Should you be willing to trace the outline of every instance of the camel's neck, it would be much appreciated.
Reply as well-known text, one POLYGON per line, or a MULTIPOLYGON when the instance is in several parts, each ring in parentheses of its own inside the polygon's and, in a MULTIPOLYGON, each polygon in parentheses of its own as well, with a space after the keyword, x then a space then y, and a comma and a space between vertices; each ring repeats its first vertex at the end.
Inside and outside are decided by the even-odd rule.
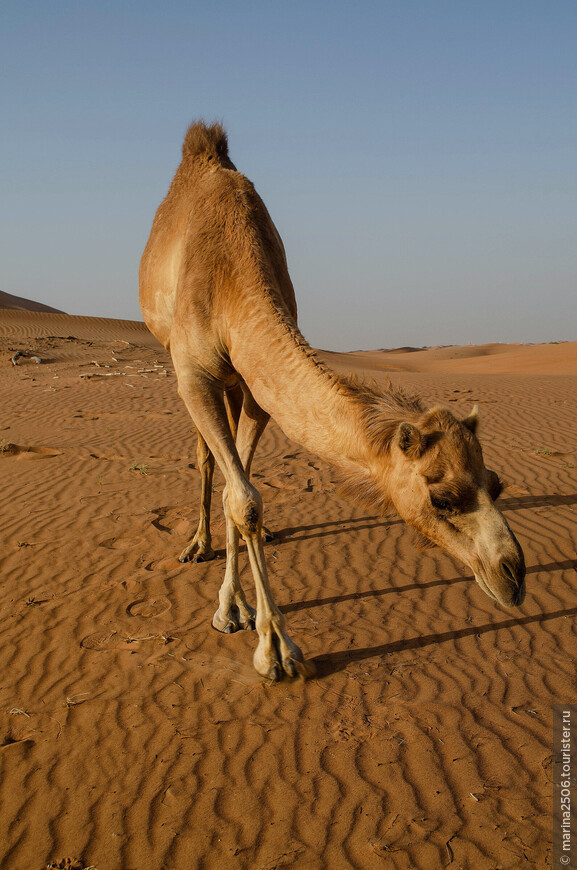
POLYGON ((322 364, 288 317, 278 316, 273 305, 252 312, 250 328, 242 327, 232 333, 230 352, 233 365, 242 376, 258 404, 272 416, 288 437, 333 464, 367 463, 369 445, 364 437, 360 410, 336 375, 322 364))

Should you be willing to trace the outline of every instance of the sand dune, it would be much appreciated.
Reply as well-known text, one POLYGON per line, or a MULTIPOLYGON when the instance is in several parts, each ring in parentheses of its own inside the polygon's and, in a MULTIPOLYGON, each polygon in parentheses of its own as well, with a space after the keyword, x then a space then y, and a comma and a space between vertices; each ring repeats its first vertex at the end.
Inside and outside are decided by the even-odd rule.
POLYGON ((328 363, 340 369, 347 369, 351 364, 367 371, 457 373, 500 374, 556 374, 577 375, 577 341, 530 345, 514 345, 494 344, 458 347, 454 346, 417 349, 409 348, 375 351, 358 351, 351 354, 343 354, 321 351, 328 363))
POLYGON ((161 346, 145 327, 144 323, 134 321, 69 315, 61 313, 37 313, 33 316, 26 312, 13 310, 0 313, 0 336, 22 340, 56 337, 60 338, 79 339, 86 341, 108 341, 112 340, 129 342, 160 350, 161 346))
POLYGON ((34 312, 51 312, 64 313, 53 307, 4 292, 0 290, 0 310, 4 309, 34 312))
POLYGON ((251 664, 255 640, 251 633, 223 636, 209 626, 223 574, 224 523, 216 503, 214 529, 218 560, 204 565, 181 565, 176 559, 197 516, 199 483, 190 421, 179 399, 170 359, 140 323, 9 311, 0 315, 0 375, 3 401, 0 425, 0 521, 2 533, 0 732, 0 866, 9 870, 44 870, 50 863, 104 870, 177 870, 394 868, 399 870, 544 868, 551 862, 552 703, 575 701, 577 430, 574 407, 577 344, 324 354, 337 368, 399 382, 465 415, 475 401, 481 405, 485 460, 509 482, 501 506, 526 552, 528 597, 521 610, 507 611, 489 600, 460 565, 438 551, 418 552, 405 525, 371 515, 337 497, 332 471, 270 425, 259 447, 253 471, 265 501, 266 521, 279 536, 267 549, 271 580, 294 637, 318 667, 315 679, 271 685, 257 676, 251 664), (10 362, 17 350, 40 357, 41 365, 26 357, 10 362))

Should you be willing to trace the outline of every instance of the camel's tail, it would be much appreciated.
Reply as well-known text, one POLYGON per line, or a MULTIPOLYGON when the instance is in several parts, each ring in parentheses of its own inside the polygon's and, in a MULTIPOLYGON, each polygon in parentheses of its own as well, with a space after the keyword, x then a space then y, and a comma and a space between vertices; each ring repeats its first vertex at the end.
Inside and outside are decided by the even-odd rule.
POLYGON ((183 157, 189 157, 204 156, 210 158, 217 158, 222 159, 228 157, 228 144, 227 135, 223 127, 220 123, 215 123, 208 125, 201 120, 192 124, 189 128, 186 134, 183 145, 183 157))

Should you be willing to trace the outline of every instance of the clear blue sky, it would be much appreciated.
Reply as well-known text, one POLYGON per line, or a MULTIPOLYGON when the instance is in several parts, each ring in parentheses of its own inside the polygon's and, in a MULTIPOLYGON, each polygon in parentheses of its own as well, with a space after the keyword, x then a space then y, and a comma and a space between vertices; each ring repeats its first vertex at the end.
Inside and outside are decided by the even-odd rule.
POLYGON ((0 156, 0 288, 74 313, 139 319, 136 271, 155 211, 179 162, 182 137, 190 120, 200 117, 225 121, 233 161, 257 186, 283 237, 300 308, 300 325, 310 342, 325 348, 348 349, 473 342, 577 340, 577 3, 573 0, 427 0, 364 2, 173 2, 47 2, 4 0, 0 14, 1 119, 0 156))

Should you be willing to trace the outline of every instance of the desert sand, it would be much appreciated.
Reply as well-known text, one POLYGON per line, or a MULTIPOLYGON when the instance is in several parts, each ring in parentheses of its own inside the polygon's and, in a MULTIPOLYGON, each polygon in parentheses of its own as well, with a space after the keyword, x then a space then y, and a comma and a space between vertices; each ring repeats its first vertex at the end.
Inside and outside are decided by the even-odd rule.
POLYGON ((28 299, 1 291, 0 292, 0 310, 6 310, 31 311, 40 312, 63 313, 60 309, 54 308, 43 303, 28 299))
MULTIPOLYGON (((293 637, 316 667, 315 678, 270 684, 253 671, 254 633, 218 634, 210 624, 224 570, 224 526, 219 499, 223 478, 215 476, 214 535, 219 558, 210 563, 181 565, 176 559, 197 519, 200 484, 189 417, 178 396, 170 358, 140 323, 11 309, 0 311, 1 630, 0 731, 0 866, 6 870, 42 870, 49 866, 111 870, 243 870, 375 868, 402 870, 513 870, 550 867, 552 830, 552 704, 576 702, 577 528, 577 343, 456 347, 322 355, 336 368, 385 381, 387 377, 464 415, 480 404, 485 460, 507 483, 500 505, 526 553, 527 599, 521 608, 508 611, 489 599, 461 566, 437 550, 419 552, 409 529, 394 518, 376 517, 338 497, 333 471, 269 425, 257 452, 253 474, 265 500, 265 521, 279 538, 266 548, 271 580, 293 637)), ((253 589, 247 564, 243 566, 247 594, 253 589)))

